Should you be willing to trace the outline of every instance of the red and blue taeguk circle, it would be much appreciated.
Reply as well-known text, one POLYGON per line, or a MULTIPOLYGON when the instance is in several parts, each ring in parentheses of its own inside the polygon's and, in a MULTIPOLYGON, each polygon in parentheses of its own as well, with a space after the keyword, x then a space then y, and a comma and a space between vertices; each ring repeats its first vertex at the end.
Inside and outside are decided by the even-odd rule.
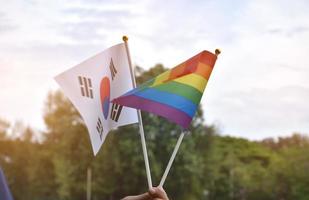
POLYGON ((103 77, 100 84, 100 92, 101 102, 103 113, 105 120, 107 119, 109 113, 110 99, 110 81, 108 77, 103 77))

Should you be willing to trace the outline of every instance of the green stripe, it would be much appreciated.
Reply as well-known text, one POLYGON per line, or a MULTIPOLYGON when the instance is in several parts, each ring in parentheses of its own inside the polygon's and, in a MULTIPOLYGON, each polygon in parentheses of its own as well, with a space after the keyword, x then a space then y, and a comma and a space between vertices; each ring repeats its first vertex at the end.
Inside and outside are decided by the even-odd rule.
POLYGON ((190 100, 195 104, 199 104, 202 94, 200 91, 195 88, 188 85, 177 82, 171 81, 166 83, 165 83, 152 87, 153 88, 163 91, 171 93, 182 96, 190 100))
POLYGON ((144 88, 148 88, 154 83, 155 79, 150 79, 152 80, 149 80, 141 85, 140 85, 136 88, 140 91, 146 89, 144 88))

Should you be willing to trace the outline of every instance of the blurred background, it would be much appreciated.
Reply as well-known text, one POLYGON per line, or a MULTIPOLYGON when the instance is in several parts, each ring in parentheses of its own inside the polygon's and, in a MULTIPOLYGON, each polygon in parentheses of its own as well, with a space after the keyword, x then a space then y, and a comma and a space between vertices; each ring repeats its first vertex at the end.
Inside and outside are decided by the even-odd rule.
MULTIPOLYGON (((204 94, 199 111, 190 128, 192 133, 185 138, 166 182, 165 188, 171 199, 183 200, 210 199, 309 199, 309 176, 306 172, 309 168, 309 78, 308 57, 309 47, 309 2, 300 0, 296 2, 271 0, 227 1, 162 1, 146 0, 138 3, 129 0, 125 1, 83 0, 71 1, 14 0, 10 1, 0 0, 0 83, 1 87, 0 108, 0 162, 15 200, 86 199, 87 168, 92 170, 92 199, 119 199, 125 196, 144 192, 148 189, 137 125, 120 128, 109 134, 98 155, 93 156, 87 131, 78 113, 61 92, 53 79, 55 75, 79 63, 89 57, 121 41, 123 34, 128 35, 132 59, 138 70, 138 84, 145 81, 193 56, 204 49, 212 51, 218 47, 222 50, 204 94)), ((180 132, 177 126, 153 115, 143 113, 145 133, 154 183, 158 183, 180 132)))

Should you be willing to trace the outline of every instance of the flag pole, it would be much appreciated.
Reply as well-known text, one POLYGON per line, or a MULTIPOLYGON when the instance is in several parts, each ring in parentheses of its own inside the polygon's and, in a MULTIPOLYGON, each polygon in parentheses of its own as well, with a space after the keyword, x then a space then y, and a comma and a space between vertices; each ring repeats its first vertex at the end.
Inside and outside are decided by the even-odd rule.
MULTIPOLYGON (((147 151, 146 145, 144 132, 142 119, 141 112, 138 108, 137 113, 138 113, 139 127, 141 140, 143 153, 145 164, 147 178, 149 190, 150 189, 152 188, 152 181, 150 171, 148 156, 147 151)), ((134 88, 136 88, 136 84, 134 71, 133 68, 129 50, 128 43, 128 38, 127 36, 123 36, 123 40, 125 44, 125 47, 127 52, 128 60, 130 68, 130 72, 133 83, 134 88)))
POLYGON ((182 142, 183 138, 185 134, 185 133, 184 129, 179 137, 174 149, 167 166, 163 175, 160 182, 159 186, 162 187, 163 187, 164 183, 169 172, 173 162, 179 149, 180 145, 182 142))
POLYGON ((88 167, 87 170, 87 183, 86 187, 87 191, 87 200, 91 200, 91 178, 92 174, 91 167, 88 167))
MULTIPOLYGON (((182 132, 180 136, 179 137, 174 149, 167 166, 163 175, 160 182, 159 186, 162 187, 163 187, 164 183, 169 172, 176 155, 179 149, 180 145, 182 142, 183 138, 186 133, 186 131, 182 130, 182 132)), ((216 49, 215 52, 216 56, 218 56, 221 52, 221 50, 220 49, 216 49)))

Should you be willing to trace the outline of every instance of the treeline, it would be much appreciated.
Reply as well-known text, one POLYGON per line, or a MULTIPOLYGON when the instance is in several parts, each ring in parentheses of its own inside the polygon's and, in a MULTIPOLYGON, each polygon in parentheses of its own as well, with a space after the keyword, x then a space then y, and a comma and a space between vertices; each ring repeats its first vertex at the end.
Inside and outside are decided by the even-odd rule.
MULTIPOLYGON (((36 140, 32 129, 28 127, 18 129, 20 137, 15 138, 9 137, 12 127, 4 121, 0 121, 0 165, 4 171, 15 200, 86 200, 86 183, 87 169, 92 168, 92 200, 117 200, 127 195, 138 194, 147 191, 147 184, 138 128, 135 124, 120 128, 110 133, 97 156, 93 156, 87 131, 79 114, 60 91, 49 93, 45 105, 44 119, 48 130, 41 133, 42 138, 36 140)), ((203 199, 214 200, 296 200, 309 199, 309 138, 303 135, 295 134, 290 137, 276 139, 267 139, 257 142, 244 139, 225 136, 220 136, 214 126, 204 126, 201 108, 192 123, 191 134, 186 136, 174 163, 165 185, 166 190, 172 200, 199 200, 203 199)), ((177 126, 151 114, 143 113, 143 119, 152 176, 154 184, 158 184, 180 132, 177 126)), ((163 67, 159 65, 145 72, 140 70, 138 81, 142 82, 163 71, 163 67)))

